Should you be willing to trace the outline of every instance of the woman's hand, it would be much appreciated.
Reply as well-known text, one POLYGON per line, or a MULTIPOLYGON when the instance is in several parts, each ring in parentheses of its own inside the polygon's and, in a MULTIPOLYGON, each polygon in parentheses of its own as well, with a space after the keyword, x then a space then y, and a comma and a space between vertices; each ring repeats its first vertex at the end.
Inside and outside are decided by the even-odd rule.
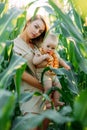
POLYGON ((47 66, 47 60, 44 60, 43 62, 37 65, 36 64, 36 68, 42 68, 47 66))
POLYGON ((42 86, 37 79, 30 74, 25 71, 22 76, 22 80, 23 80, 27 83, 33 87, 37 88, 41 90, 43 93, 43 87, 42 86))

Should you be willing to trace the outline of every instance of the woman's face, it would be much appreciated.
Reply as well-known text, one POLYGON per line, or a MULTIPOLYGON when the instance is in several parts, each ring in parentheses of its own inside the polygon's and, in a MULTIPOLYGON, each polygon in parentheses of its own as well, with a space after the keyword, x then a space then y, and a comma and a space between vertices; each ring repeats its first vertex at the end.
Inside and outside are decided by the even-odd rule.
POLYGON ((41 19, 37 19, 33 21, 28 23, 26 29, 25 29, 28 37, 30 38, 28 39, 33 39, 38 37, 39 36, 43 33, 45 29, 45 25, 41 19))

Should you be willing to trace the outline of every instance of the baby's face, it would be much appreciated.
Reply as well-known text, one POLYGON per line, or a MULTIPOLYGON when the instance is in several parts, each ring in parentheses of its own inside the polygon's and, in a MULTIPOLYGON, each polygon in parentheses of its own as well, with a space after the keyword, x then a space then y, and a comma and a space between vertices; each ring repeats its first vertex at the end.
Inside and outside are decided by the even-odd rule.
POLYGON ((54 43, 48 42, 46 43, 44 43, 43 48, 45 52, 45 53, 49 53, 50 54, 54 52, 56 48, 56 44, 53 42, 54 43))

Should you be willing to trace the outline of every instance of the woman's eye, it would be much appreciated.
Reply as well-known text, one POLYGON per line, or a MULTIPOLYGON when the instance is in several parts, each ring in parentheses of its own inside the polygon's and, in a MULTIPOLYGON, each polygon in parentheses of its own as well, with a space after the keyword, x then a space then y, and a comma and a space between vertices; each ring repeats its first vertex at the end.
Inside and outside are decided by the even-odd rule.
POLYGON ((38 32, 41 34, 44 32, 41 30, 38 32))
POLYGON ((49 48, 51 46, 48 45, 47 47, 49 48))
POLYGON ((35 26, 36 30, 38 27, 36 24, 35 26))

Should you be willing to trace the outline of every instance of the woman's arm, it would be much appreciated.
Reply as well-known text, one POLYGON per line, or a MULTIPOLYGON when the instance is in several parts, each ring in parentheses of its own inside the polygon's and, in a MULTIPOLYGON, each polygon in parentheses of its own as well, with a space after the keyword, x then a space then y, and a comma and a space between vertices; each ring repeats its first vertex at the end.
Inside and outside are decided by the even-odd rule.
POLYGON ((48 62, 46 61, 48 60, 44 60, 43 62, 37 65, 36 64, 36 68, 45 68, 46 67, 48 62))
POLYGON ((33 87, 35 87, 43 91, 43 87, 42 86, 37 79, 25 71, 22 76, 22 80, 23 80, 33 87))

